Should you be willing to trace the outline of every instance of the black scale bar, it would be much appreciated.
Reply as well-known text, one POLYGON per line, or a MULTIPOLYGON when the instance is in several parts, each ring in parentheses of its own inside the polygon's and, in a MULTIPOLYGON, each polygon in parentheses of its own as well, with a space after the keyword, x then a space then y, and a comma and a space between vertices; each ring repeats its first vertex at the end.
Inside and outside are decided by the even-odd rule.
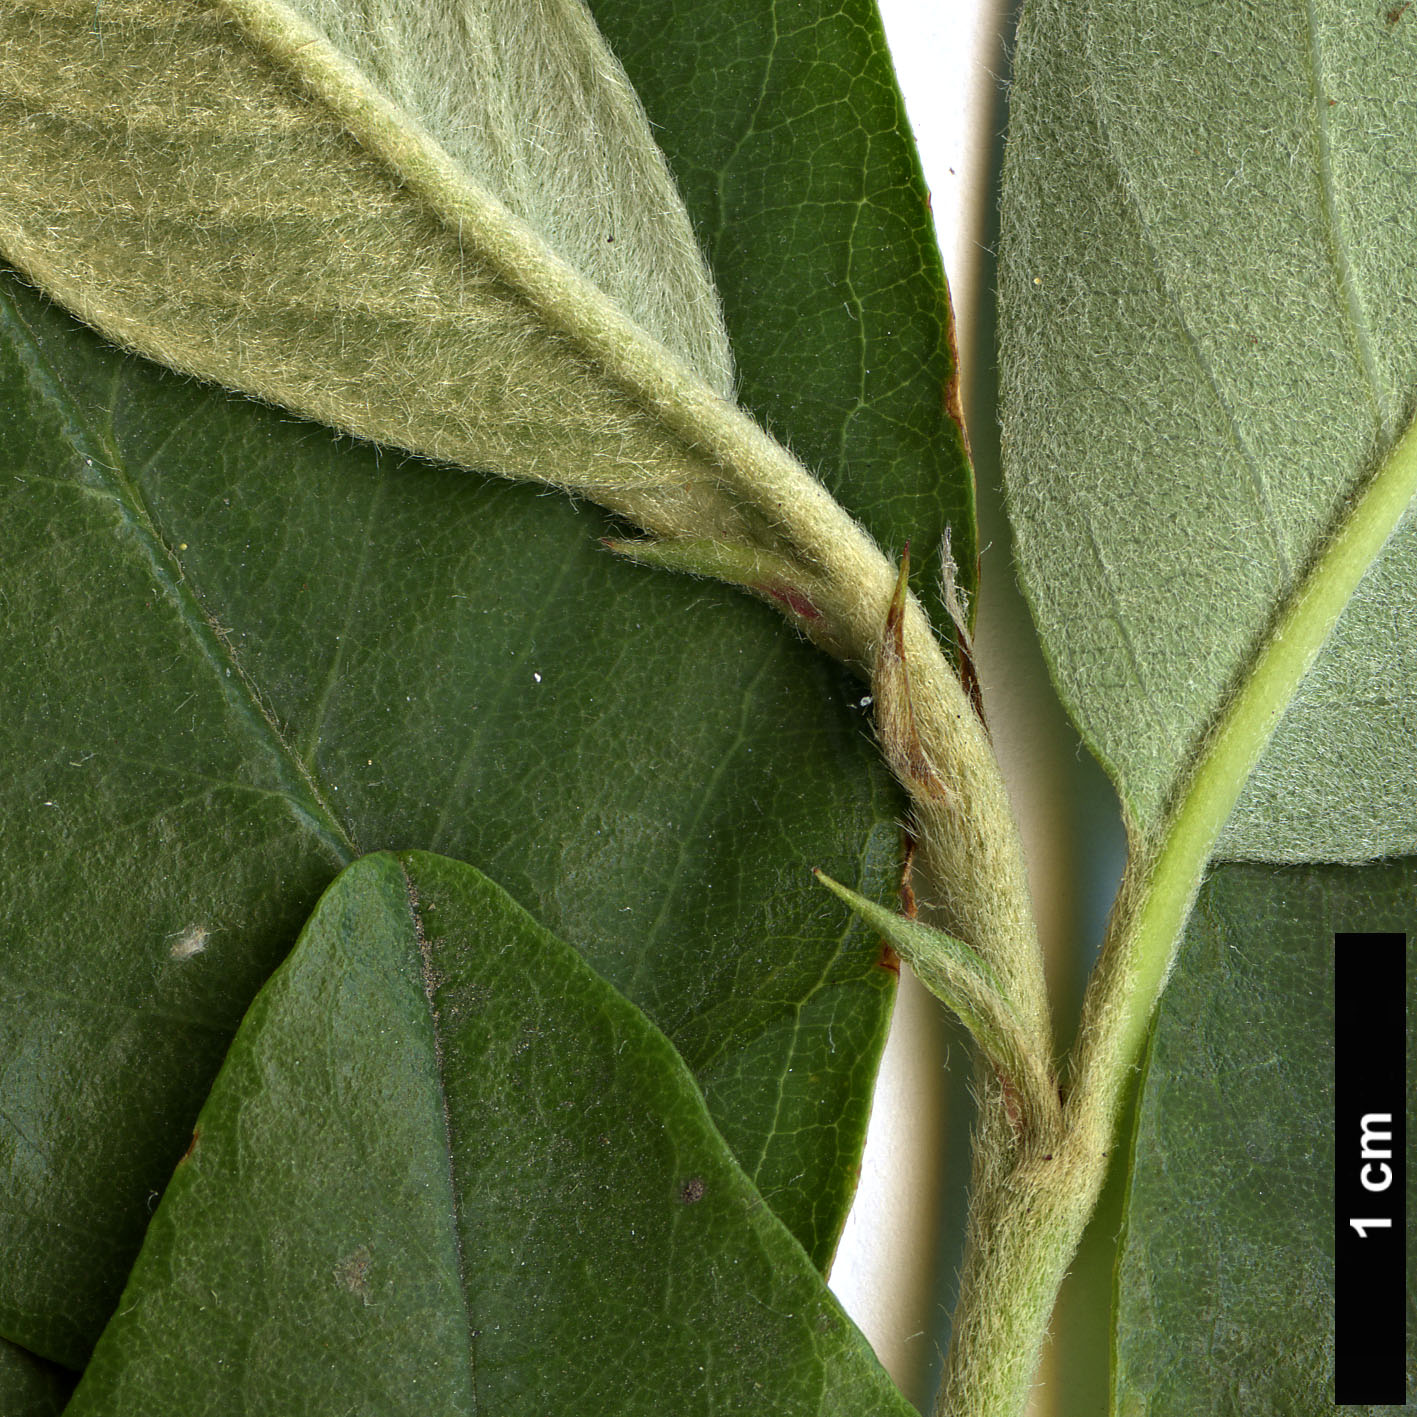
POLYGON ((1399 933, 1340 933, 1335 936, 1335 1396, 1338 1404, 1403 1405, 1406 1400, 1406 1206, 1405 1145, 1408 1098, 1406 1079, 1406 936, 1399 933))

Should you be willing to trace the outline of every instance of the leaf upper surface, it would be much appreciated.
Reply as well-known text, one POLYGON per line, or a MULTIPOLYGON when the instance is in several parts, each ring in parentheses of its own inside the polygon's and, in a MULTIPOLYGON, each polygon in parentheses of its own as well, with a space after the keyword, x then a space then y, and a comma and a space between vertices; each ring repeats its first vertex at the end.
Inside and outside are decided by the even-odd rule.
POLYGON ((31 1354, 4 1339, 0 1339, 0 1409, 9 1417, 59 1417, 72 1391, 75 1379, 74 1375, 36 1358, 31 1354))
MULTIPOLYGON (((1126 1216, 1117 1273, 1114 1408, 1119 1417, 1203 1417, 1232 1411, 1319 1417, 1333 1411, 1334 931, 1400 931, 1417 940, 1417 862, 1410 858, 1361 866, 1298 866, 1282 870, 1235 863, 1215 868, 1192 915, 1174 979, 1162 998, 1143 1081, 1131 1151, 1126 1216)), ((1409 1057, 1417 1040, 1417 976, 1409 960, 1409 1057)), ((1408 1305, 1417 1297, 1417 1258, 1409 1246, 1408 1305)), ((1409 1334, 1408 1389, 1417 1392, 1417 1353, 1409 1334)), ((1406 1211, 1413 1214, 1417 1182, 1409 1166, 1406 1211)))
POLYGON ((325 895, 292 954, 253 1004, 199 1120, 194 1140, 157 1213, 119 1312, 102 1339, 70 1410, 77 1417, 173 1410, 199 1389, 220 1410, 329 1412, 704 1413, 744 1410, 804 1414, 909 1413, 803 1253, 733 1161, 672 1045, 631 1005, 471 867, 421 853, 367 857, 346 870, 325 895))
POLYGON ((240 1017, 335 871, 359 849, 419 843, 486 860, 675 1039, 747 1169, 822 1264, 830 1256, 849 1196, 893 983, 867 933, 849 929, 809 880, 816 863, 884 897, 898 872, 897 795, 874 759, 852 680, 737 592, 622 565, 597 547, 601 516, 522 489, 333 442, 325 431, 121 356, 13 280, 0 304, 0 540, 0 750, 4 759, 0 870, 6 883, 1 1009, 0 1249, 25 1261, 0 1268, 0 1333, 77 1368, 116 1298, 151 1211, 240 1017))
MULTIPOLYGON (((1408 155, 1417 141, 1417 114, 1405 98, 1417 76, 1417 29, 1410 16, 1320 1, 1262 8, 1033 2, 1022 22, 1007 164, 1001 272, 1006 468, 1023 578, 1065 702, 1117 782, 1134 823, 1144 834, 1155 825, 1218 712, 1341 512, 1408 423, 1417 397, 1417 275, 1402 253, 1417 216, 1408 155)), ((1417 522, 1409 514, 1373 565, 1287 711, 1232 816, 1218 849, 1227 857, 1353 860, 1417 848, 1411 781, 1417 780, 1417 522)))
MULTIPOLYGON (((241 1013, 329 878, 355 851, 418 844, 483 861, 653 1016, 695 1070, 717 1122, 766 1196, 820 1263, 826 1264, 847 1205, 888 1010, 891 979, 866 936, 811 894, 811 863, 884 898, 897 868, 899 800, 861 732, 859 689, 732 595, 613 565, 592 546, 603 518, 464 476, 329 445, 321 433, 114 355, 17 287, 4 311, 5 514, 0 630, 8 666, 3 743, 7 763, 0 859, 16 889, 6 904, 5 1250, 31 1259, 0 1281, 0 1329, 80 1364, 114 1297, 171 1163, 241 1013)), ((497 341, 522 345, 527 307, 500 279, 483 280, 472 235, 420 210, 385 158, 358 145, 290 73, 274 73, 225 18, 231 7, 175 5, 9 7, 0 116, 21 146, 4 146, 21 185, 66 151, 97 179, 127 175, 97 215, 70 187, 71 220, 38 224, 65 247, 64 273, 112 261, 123 294, 159 302, 183 339, 200 323, 183 316, 187 301, 215 310, 271 295, 272 273, 286 259, 303 279, 347 286, 334 302, 288 300, 269 331, 280 360, 315 328, 335 332, 342 358, 387 358, 422 391, 454 389, 452 422, 503 419, 515 451, 581 415, 581 387, 550 410, 505 398, 513 382, 497 341), (84 82, 147 52, 167 77, 84 82), (493 386, 475 385, 461 341, 486 336, 493 386), (201 279, 176 278, 161 254, 196 242, 201 279), (285 141, 287 189, 252 151, 273 157, 285 141), (391 265, 379 241, 413 242, 391 265)), ((736 329, 777 313, 782 280, 813 294, 821 351, 784 333, 758 343, 743 361, 747 383, 816 368, 822 398, 777 403, 773 426, 806 448, 884 538, 964 536, 969 472, 938 395, 949 384, 943 288, 873 14, 822 13, 789 47, 770 45, 762 94, 778 105, 771 144, 744 146, 737 167, 760 210, 792 229, 792 205, 826 204, 833 215, 782 260, 773 232, 723 212, 715 238, 734 247, 731 304, 736 329), (921 360, 899 390, 882 352, 904 338, 921 360), (814 165, 828 106, 842 161, 814 165), (856 328, 874 332, 848 361, 824 353, 856 328)), ((429 48, 380 44, 388 14, 360 7, 371 28, 342 37, 402 110, 450 153, 469 135, 429 96, 429 48)), ((720 39, 691 24, 697 85, 732 36, 736 80, 761 59, 759 32, 715 11, 720 39)), ((617 299, 635 264, 543 241, 617 299)), ((536 163, 512 160, 499 195, 524 227, 558 214, 517 185, 536 163)), ((734 107, 669 114, 658 99, 655 118, 712 146, 734 107)), ((577 380, 587 373, 541 323, 533 340, 577 380)), ((212 343, 245 360, 256 348, 225 317, 212 343)), ((618 89, 594 141, 637 122, 618 89)), ((385 366, 374 369, 374 402, 409 413, 385 366)), ((588 453, 573 429, 550 462, 564 470, 588 453)), ((609 146, 589 165, 592 186, 620 161, 609 146)), ((685 295, 712 345, 708 307, 685 295)), ((671 345, 650 309, 634 317, 671 345)), ((330 6, 305 10, 337 31, 330 6)))

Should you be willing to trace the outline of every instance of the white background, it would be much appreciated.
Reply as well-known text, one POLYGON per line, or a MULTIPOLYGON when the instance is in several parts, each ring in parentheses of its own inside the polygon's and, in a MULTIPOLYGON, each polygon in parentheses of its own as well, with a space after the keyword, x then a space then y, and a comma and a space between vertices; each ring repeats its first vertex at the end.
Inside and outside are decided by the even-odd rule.
MULTIPOLYGON (((1120 863, 1120 833, 1109 791, 1078 745, 1052 694, 1024 607, 1015 588, 1001 507, 992 397, 992 231, 1008 52, 1014 20, 1008 0, 878 0, 928 185, 958 324, 966 408, 978 473, 983 564, 976 649, 989 723, 1020 821, 1053 993, 1061 1002, 1060 1032, 1076 1012, 1083 956, 1095 943, 1120 863)), ((881 1073, 858 1193, 832 1272, 831 1285, 907 1396, 926 1409, 934 1390, 959 1254, 967 1160, 969 1058, 964 1034, 906 972, 881 1073)), ((1046 1360, 1034 1413, 1075 1412, 1084 1387, 1088 1406, 1104 1398, 1095 1385, 1105 1380, 1105 1353, 1094 1353, 1090 1374, 1060 1373, 1046 1360)), ((1081 1301, 1101 1308, 1095 1291, 1081 1301)))

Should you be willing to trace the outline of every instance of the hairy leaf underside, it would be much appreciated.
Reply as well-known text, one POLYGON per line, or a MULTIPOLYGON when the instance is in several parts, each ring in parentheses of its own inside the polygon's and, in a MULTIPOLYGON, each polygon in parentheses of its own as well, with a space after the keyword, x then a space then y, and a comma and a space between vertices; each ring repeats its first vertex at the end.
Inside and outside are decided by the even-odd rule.
MULTIPOLYGON (((1232 697, 1245 687, 1292 598, 1325 593, 1317 559, 1378 474, 1403 464, 1402 437, 1417 406, 1417 280, 1405 252, 1417 223, 1413 165, 1417 31, 1404 7, 1063 4, 1034 0, 1022 22, 1006 178, 1002 276, 1006 468, 1022 576, 1063 700, 1119 787, 1137 851, 1153 850, 1232 697)), ((1332 1402, 1332 955, 1335 931, 1417 928, 1417 795, 1417 521, 1409 510, 1369 566, 1294 697, 1249 731, 1275 729, 1230 818, 1159 1008, 1132 1139, 1114 1326, 1114 1412, 1134 1417, 1234 1411, 1319 1412, 1332 1402)))
MULTIPOLYGON (((1035 2, 1021 27, 1006 183, 1001 278, 1005 468, 1023 578, 1063 698, 1115 780, 1140 838, 1154 830, 1286 601, 1356 493, 1408 424, 1417 401, 1417 274, 1406 253, 1417 219, 1417 110, 1406 100, 1417 77, 1417 24, 1404 12, 1318 0, 1260 7, 1035 2)), ((1417 848, 1417 630, 1417 522, 1409 515, 1362 583, 1248 783, 1219 846, 1224 858, 1355 861, 1417 848)))

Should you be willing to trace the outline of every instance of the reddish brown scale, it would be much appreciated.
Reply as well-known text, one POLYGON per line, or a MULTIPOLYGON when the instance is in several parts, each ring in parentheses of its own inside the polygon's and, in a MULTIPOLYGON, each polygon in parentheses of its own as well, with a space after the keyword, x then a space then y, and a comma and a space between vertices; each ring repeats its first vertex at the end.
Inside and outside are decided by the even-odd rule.
POLYGON ((953 309, 947 305, 946 314, 946 338, 950 362, 950 373, 941 390, 943 408, 958 432, 966 459, 973 460, 963 407, 960 380, 960 363, 953 309))
POLYGON ((1009 1122, 1014 1131, 1018 1132, 1022 1125, 1022 1109, 1017 1091, 1008 1078, 996 1070, 996 1075, 1000 1083, 1002 1091, 1002 1097, 1009 1122))
POLYGON ((918 903, 913 888, 913 869, 917 843, 916 835, 909 825, 905 823, 902 827, 902 870, 899 891, 901 911, 905 918, 912 921, 918 919, 918 903))
POLYGON ((981 723, 985 721, 981 687, 967 639, 957 629, 955 636, 961 682, 981 723))
POLYGON ((763 586, 760 589, 804 619, 815 620, 821 619, 822 615, 808 597, 796 590, 787 587, 763 586))

